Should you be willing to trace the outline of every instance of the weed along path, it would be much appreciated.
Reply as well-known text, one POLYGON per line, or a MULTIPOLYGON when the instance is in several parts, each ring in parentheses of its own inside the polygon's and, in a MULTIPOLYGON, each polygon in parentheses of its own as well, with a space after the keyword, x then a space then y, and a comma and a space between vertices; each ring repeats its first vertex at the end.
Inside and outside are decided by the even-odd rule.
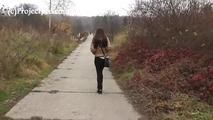
POLYGON ((88 36, 90 37, 83 43, 69 56, 57 67, 48 77, 44 79, 40 86, 35 88, 26 96, 9 111, 6 115, 7 117, 12 118, 16 120, 23 119, 40 118, 44 119, 75 120, 139 120, 141 117, 133 108, 131 104, 129 104, 127 100, 124 96, 122 92, 114 80, 109 70, 107 69, 104 70, 104 94, 100 95, 96 93, 96 73, 94 63, 94 56, 90 53, 89 49, 92 36, 88 36))

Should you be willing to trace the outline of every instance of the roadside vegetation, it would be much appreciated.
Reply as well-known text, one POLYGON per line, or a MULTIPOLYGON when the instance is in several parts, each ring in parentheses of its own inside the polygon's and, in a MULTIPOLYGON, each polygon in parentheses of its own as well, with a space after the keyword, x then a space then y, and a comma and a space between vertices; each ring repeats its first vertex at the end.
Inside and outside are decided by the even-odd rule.
POLYGON ((3 118, 4 114, 15 104, 23 97, 39 84, 41 80, 49 74, 60 62, 76 48, 79 42, 76 41, 76 38, 73 34, 73 29, 70 23, 70 19, 69 19, 64 16, 54 16, 53 21, 53 27, 49 32, 48 25, 48 16, 34 15, 28 16, 24 15, 20 15, 15 17, 5 16, 1 15, 0 18, 0 52, 1 50, 0 59, 0 119, 2 120, 7 118, 3 118))
MULTIPOLYGON (((113 12, 107 12, 104 16, 88 17, 78 17, 76 16, 68 17, 57 15, 52 17, 52 28, 48 30, 48 16, 32 15, 30 16, 20 15, 13 17, 4 16, 0 15, 0 75, 0 120, 4 120, 3 115, 19 100, 28 93, 45 77, 78 45, 79 41, 84 41, 89 32, 94 32, 96 28, 104 28, 113 44, 112 56, 113 64, 111 69, 119 85, 125 92, 130 101, 140 113, 145 115, 151 120, 213 120, 213 23, 213 5, 212 1, 206 0, 136 0, 130 12, 130 16, 120 16, 113 12)), ((24 8, 34 7, 29 5, 24 8)))
POLYGON ((112 70, 114 75, 121 87, 125 92, 127 96, 137 109, 139 112, 148 116, 150 120, 213 120, 213 59, 213 21, 213 10, 211 1, 187 0, 152 0, 148 1, 136 0, 134 7, 131 12, 131 16, 128 20, 129 24, 120 34, 117 34, 113 42, 113 50, 112 54, 113 58, 113 65, 112 70))

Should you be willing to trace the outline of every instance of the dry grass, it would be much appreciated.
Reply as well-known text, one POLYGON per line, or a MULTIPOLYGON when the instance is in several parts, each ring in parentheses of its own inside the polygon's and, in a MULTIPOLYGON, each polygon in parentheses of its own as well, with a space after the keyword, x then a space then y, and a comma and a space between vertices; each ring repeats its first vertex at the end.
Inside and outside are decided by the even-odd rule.
POLYGON ((69 35, 63 34, 65 35, 61 35, 55 34, 52 36, 47 32, 42 34, 32 29, 31 30, 30 32, 26 32, 21 30, 11 30, 4 27, 4 28, 0 30, 0 36, 2 36, 0 39, 0 51, 5 51, 0 54, 0 78, 3 79, 7 79, 11 77, 16 77, 22 75, 21 71, 26 71, 28 75, 29 74, 37 74, 39 71, 39 69, 43 69, 49 66, 48 64, 51 62, 52 57, 62 54, 62 55, 68 52, 70 52, 70 48, 74 47, 77 43, 74 42, 69 35))
MULTIPOLYGON (((30 25, 30 21, 28 21, 28 24, 24 24, 17 18, 0 17, 1 24, 0 27, 0 52, 1 50, 0 59, 0 119, 7 119, 2 116, 19 100, 29 92, 33 88, 38 85, 40 81, 45 77, 69 54, 75 49, 78 44, 71 38, 75 38, 72 35, 70 26, 68 24, 62 24, 67 21, 64 21, 56 24, 60 27, 54 27, 55 31, 50 34, 47 26, 43 26, 43 22, 47 24, 47 20, 43 20, 46 17, 42 17, 42 21, 35 21, 38 23, 36 27, 33 27, 33 25, 30 25)), ((38 20, 41 18, 37 18, 38 20)))

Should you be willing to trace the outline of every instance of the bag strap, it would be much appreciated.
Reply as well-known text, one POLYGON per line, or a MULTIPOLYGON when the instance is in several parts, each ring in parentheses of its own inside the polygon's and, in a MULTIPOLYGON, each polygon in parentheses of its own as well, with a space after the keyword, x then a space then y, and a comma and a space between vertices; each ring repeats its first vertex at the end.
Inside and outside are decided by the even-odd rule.
POLYGON ((104 51, 103 50, 102 46, 100 46, 102 52, 104 56, 105 59, 106 57, 106 55, 104 51))

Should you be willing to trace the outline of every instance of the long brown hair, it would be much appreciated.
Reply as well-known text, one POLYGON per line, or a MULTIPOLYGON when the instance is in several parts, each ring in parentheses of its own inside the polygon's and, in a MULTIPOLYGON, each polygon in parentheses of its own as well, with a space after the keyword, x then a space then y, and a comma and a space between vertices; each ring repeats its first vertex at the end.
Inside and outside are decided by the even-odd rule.
POLYGON ((101 47, 105 48, 106 47, 108 46, 107 37, 103 29, 99 28, 100 29, 97 29, 93 39, 94 48, 96 49, 98 46, 101 47))

